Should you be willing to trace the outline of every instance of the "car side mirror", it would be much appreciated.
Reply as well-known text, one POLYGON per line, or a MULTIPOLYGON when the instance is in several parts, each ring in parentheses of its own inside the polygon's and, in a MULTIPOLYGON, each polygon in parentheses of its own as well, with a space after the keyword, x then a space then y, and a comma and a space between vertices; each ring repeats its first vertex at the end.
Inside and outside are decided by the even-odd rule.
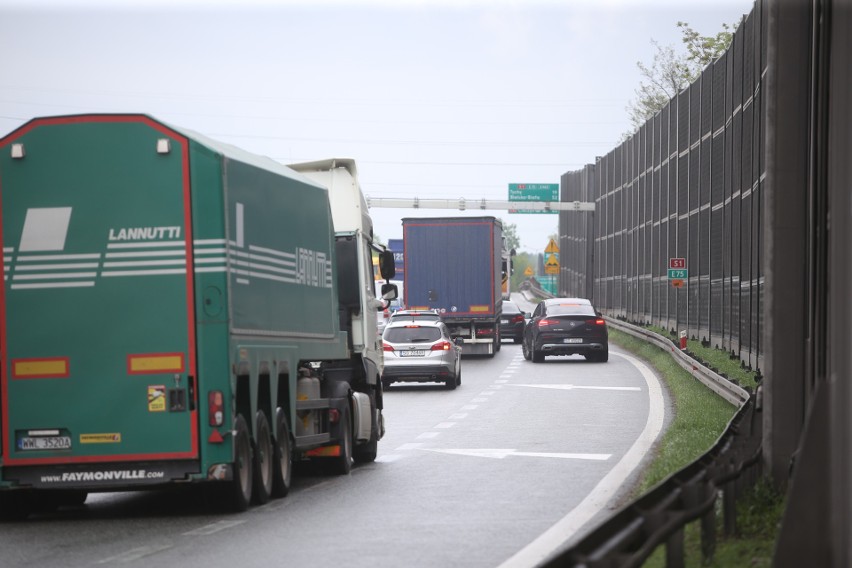
POLYGON ((531 317, 531 316, 530 312, 524 312, 523 314, 525 319, 530 319, 531 317))
POLYGON ((464 341, 462 337, 457 337, 453 338, 454 345, 462 346, 464 343, 464 341))

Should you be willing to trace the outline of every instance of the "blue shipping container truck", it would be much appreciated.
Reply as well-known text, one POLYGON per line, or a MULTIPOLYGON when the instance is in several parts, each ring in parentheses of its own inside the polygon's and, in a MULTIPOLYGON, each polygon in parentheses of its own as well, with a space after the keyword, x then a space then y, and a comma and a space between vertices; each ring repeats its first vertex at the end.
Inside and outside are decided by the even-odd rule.
POLYGON ((494 217, 444 217, 440 218, 406 218, 402 219, 404 248, 404 284, 407 308, 412 309, 433 309, 438 311, 454 336, 463 338, 463 354, 493 355, 500 349, 499 326, 502 304, 501 288, 502 254, 502 223, 494 217))

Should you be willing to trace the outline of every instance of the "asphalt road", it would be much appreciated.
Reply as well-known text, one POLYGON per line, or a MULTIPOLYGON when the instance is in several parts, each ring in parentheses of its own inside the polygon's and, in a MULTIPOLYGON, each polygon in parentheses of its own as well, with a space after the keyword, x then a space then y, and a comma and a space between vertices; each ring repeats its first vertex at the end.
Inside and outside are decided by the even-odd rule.
POLYGON ((519 345, 506 343, 494 358, 463 358, 462 386, 451 392, 430 384, 392 387, 385 395, 387 431, 375 463, 354 467, 350 475, 339 477, 308 470, 298 472, 290 496, 242 514, 212 514, 198 495, 191 491, 91 495, 83 507, 34 516, 25 522, 0 524, 0 567, 148 566, 193 568, 295 566, 400 567, 487 567, 532 566, 610 514, 632 481, 664 422, 664 400, 654 377, 641 371, 641 364, 612 347, 609 363, 588 363, 580 357, 552 357, 539 365, 523 360, 519 345))

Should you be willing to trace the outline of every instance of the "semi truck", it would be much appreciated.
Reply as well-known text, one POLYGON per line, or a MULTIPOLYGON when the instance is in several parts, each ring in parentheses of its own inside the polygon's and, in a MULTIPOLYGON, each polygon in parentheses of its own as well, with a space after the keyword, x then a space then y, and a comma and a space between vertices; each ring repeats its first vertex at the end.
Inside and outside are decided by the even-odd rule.
POLYGON ((454 337, 462 337, 462 354, 493 356, 500 348, 499 323, 502 305, 502 257, 503 243, 501 222, 493 217, 441 217, 437 218, 402 218, 404 249, 404 281, 406 305, 410 309, 432 309, 438 311, 454 337))
MULTIPOLYGON (((83 503, 90 492, 122 491, 184 485, 203 486, 210 502, 236 512, 288 493, 294 460, 318 460, 341 475, 349 472, 353 463, 374 461, 384 429, 381 383, 382 353, 376 333, 376 313, 385 303, 374 293, 372 267, 373 231, 352 159, 317 162, 304 175, 279 163, 141 114, 89 114, 36 118, 0 139, 0 213, 4 282, 0 292, 0 515, 20 519, 35 511, 83 503), (349 183, 324 185, 310 178, 323 169, 330 178, 345 177, 349 183)), ((393 254, 381 248, 381 269, 386 278, 394 277, 393 254)), ((382 292, 389 300, 396 292, 389 286, 382 292)))

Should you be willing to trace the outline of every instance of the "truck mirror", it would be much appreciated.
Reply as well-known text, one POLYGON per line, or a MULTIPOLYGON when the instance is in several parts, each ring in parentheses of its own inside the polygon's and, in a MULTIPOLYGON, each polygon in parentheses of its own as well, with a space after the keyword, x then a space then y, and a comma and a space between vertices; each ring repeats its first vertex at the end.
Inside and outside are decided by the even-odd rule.
POLYGON ((395 262, 393 252, 389 250, 385 250, 379 254, 379 266, 382 277, 387 280, 392 279, 395 275, 395 262))
POLYGON ((386 300, 390 300, 398 298, 398 289, 396 285, 391 283, 387 283, 382 285, 381 289, 382 299, 386 300))

